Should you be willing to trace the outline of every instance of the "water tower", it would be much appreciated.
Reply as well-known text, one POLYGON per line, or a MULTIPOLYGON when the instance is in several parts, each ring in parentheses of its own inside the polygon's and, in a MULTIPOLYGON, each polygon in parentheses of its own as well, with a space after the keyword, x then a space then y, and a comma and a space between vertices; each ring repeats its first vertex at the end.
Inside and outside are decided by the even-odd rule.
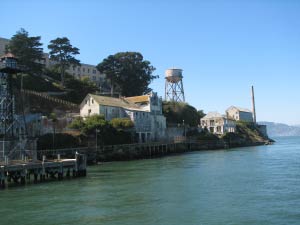
POLYGON ((185 99, 183 85, 182 79, 183 79, 182 73, 182 69, 173 68, 171 69, 167 69, 165 73, 165 77, 166 81, 165 86, 165 100, 168 101, 181 102, 185 102, 185 99))

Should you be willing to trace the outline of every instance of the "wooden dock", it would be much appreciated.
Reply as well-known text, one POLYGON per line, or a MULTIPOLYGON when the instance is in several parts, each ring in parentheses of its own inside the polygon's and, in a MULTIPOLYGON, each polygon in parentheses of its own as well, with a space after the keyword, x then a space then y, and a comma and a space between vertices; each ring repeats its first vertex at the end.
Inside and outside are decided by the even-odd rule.
POLYGON ((24 185, 32 180, 32 177, 34 183, 46 181, 48 179, 52 179, 61 180, 65 177, 79 177, 86 176, 86 155, 76 153, 74 159, 61 159, 59 154, 56 160, 47 160, 44 156, 42 161, 38 160, 15 160, 9 161, 7 160, 0 162, 0 188, 6 188, 9 184, 13 183, 17 184, 24 185))

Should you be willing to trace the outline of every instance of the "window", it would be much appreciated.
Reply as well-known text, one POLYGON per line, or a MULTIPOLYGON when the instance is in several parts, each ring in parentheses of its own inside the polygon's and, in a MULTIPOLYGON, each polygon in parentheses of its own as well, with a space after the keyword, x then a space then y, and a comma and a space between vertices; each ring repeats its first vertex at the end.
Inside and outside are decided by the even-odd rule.
POLYGON ((94 68, 93 73, 94 74, 96 74, 96 70, 94 68))
POLYGON ((90 69, 88 69, 88 74, 90 71, 90 69))
POLYGON ((85 72, 85 68, 83 68, 82 71, 85 72))
POLYGON ((92 104, 94 104, 94 100, 92 98, 92 104))
POLYGON ((80 72, 80 67, 78 67, 78 72, 80 72))
POLYGON ((96 76, 93 76, 93 80, 96 81, 96 76))

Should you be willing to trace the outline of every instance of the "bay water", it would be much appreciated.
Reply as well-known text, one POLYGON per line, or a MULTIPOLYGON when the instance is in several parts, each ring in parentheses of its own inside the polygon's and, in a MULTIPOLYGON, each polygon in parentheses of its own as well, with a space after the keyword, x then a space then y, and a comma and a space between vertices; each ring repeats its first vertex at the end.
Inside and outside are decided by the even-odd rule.
POLYGON ((300 224, 300 137, 279 137, 274 145, 207 151, 199 151, 160 158, 125 162, 114 162, 88 167, 88 174, 86 178, 82 178, 28 185, 24 187, 14 187, 0 191, 0 225, 31 225, 36 224, 51 225, 56 224, 60 225, 91 224, 116 225, 160 224, 164 225, 207 224, 300 224))

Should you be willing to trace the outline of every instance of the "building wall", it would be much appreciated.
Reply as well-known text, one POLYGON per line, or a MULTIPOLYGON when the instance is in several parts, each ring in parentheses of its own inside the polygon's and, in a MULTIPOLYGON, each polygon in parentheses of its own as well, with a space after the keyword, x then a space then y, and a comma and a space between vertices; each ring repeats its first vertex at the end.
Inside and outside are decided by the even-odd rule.
POLYGON ((231 108, 226 111, 227 117, 235 120, 240 121, 253 122, 253 114, 250 112, 239 111, 237 108, 231 107, 233 108, 231 108))
POLYGON ((216 134, 223 134, 227 132, 235 132, 236 128, 236 125, 234 121, 223 117, 217 117, 215 118, 202 118, 201 121, 201 125, 202 129, 207 128, 209 132, 216 134))
POLYGON ((160 98, 158 98, 154 101, 150 101, 150 104, 146 105, 141 105, 141 110, 132 110, 119 107, 100 105, 88 95, 84 100, 81 105, 80 114, 83 118, 93 114, 103 114, 106 120, 110 120, 114 118, 130 118, 133 122, 135 126, 135 130, 139 139, 145 141, 157 141, 165 137, 166 123, 166 118, 163 116, 161 107, 162 103, 160 98), (146 111, 145 108, 153 109, 150 111, 146 111))
POLYGON ((87 64, 81 64, 81 66, 72 66, 66 71, 70 74, 79 79, 85 78, 89 78, 91 81, 96 83, 99 84, 103 83, 105 79, 105 75, 100 73, 95 66, 87 64))
POLYGON ((96 103, 96 101, 89 96, 86 96, 86 97, 83 102, 81 107, 80 108, 80 116, 83 117, 87 117, 94 114, 100 114, 100 109, 98 103, 96 103))
POLYGON ((129 117, 126 114, 124 109, 123 108, 110 106, 100 105, 100 114, 103 115, 104 115, 105 119, 106 120, 110 121, 111 120, 114 118, 122 118, 129 117))
POLYGON ((249 112, 244 112, 240 111, 239 114, 239 120, 249 122, 253 122, 253 114, 249 112))

